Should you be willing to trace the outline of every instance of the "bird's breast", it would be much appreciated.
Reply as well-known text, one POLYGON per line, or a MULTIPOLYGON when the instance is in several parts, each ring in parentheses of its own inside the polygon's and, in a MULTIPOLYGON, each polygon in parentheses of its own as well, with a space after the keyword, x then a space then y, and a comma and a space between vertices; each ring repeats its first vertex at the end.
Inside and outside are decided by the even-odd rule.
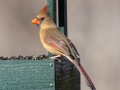
POLYGON ((45 42, 45 37, 49 36, 51 34, 47 33, 44 29, 44 31, 40 30, 39 35, 40 35, 40 39, 42 44, 45 49, 55 55, 61 54, 60 55, 62 54, 56 50, 49 45, 49 44, 45 42))

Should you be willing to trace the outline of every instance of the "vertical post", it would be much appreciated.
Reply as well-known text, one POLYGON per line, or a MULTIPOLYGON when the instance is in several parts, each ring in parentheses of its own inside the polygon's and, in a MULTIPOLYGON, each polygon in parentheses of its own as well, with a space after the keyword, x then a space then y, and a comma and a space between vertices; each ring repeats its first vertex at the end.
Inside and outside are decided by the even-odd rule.
POLYGON ((50 15, 56 24, 56 0, 47 0, 49 8, 50 15))
POLYGON ((48 0, 49 9, 50 15, 53 19, 54 21, 58 26, 63 33, 67 36, 67 0, 48 0))
MULTIPOLYGON (((61 62, 62 60, 61 64, 58 64, 60 63, 55 61, 55 86, 56 90, 80 90, 80 74, 73 64, 68 60, 65 58, 61 59, 61 62)), ((67 37, 67 0, 48 0, 49 10, 51 16, 61 32, 63 32, 67 37)), ((51 56, 53 55, 49 53, 49 56, 51 56)))
POLYGON ((62 31, 67 37, 67 0, 58 0, 57 4, 58 2, 58 24, 60 28, 60 29, 64 30, 62 31))
MULTIPOLYGON (((50 15, 56 24, 56 0, 47 0, 49 8, 50 15)), ((53 56, 53 53, 52 55, 49 51, 48 54, 49 57, 53 56)))
MULTIPOLYGON (((54 21, 58 26, 61 32, 63 32, 67 37, 67 0, 48 0, 49 9, 50 15, 53 19, 54 21)), ((48 53, 49 56, 54 56, 50 53, 48 53)))

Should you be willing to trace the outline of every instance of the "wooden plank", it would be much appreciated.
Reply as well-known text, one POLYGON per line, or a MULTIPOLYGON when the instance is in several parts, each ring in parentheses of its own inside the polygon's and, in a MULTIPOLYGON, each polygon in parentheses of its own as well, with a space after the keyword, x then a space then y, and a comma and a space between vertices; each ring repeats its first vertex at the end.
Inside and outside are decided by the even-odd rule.
POLYGON ((55 77, 54 72, 55 74, 54 65, 54 61, 52 60, 0 60, 0 90, 55 90, 55 77), (53 66, 50 65, 53 64, 53 66), (52 84, 53 86, 50 85, 52 84))

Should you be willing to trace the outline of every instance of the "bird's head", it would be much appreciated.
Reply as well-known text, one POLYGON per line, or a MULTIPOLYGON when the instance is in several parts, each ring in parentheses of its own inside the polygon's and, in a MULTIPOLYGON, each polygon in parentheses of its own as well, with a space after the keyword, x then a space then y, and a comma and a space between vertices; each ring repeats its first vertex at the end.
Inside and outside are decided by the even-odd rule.
POLYGON ((32 23, 37 25, 37 26, 41 28, 45 28, 49 26, 49 25, 54 23, 49 14, 48 7, 48 5, 46 5, 40 12, 35 19, 32 20, 32 23))

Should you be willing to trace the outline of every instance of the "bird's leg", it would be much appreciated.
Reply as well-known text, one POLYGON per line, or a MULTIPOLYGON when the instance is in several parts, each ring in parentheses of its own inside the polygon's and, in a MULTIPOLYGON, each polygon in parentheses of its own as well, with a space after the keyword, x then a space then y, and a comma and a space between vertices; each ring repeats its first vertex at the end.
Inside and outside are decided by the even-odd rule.
POLYGON ((61 60, 57 58, 61 57, 61 55, 55 55, 57 56, 53 56, 48 59, 53 60, 59 60, 57 61, 61 62, 61 60))

